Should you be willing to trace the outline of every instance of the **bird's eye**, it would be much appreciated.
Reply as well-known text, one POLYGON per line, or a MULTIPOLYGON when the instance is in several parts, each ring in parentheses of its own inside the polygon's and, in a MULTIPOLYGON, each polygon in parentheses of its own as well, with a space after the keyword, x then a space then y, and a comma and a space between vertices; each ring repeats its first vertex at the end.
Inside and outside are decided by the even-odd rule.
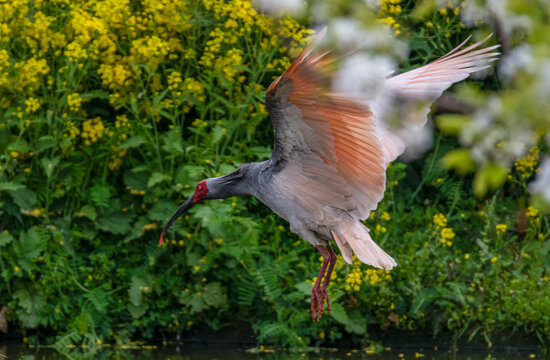
POLYGON ((200 185, 196 188, 199 190, 203 189, 202 188, 202 186, 200 185))

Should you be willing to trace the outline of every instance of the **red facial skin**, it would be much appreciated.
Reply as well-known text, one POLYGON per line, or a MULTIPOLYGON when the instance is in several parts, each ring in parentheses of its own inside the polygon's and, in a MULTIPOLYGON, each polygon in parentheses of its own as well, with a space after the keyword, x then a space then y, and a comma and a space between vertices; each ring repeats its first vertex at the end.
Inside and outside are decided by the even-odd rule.
POLYGON ((196 186, 195 191, 193 197, 193 202, 196 203, 204 199, 208 192, 209 192, 208 188, 206 184, 206 180, 201 180, 196 186))

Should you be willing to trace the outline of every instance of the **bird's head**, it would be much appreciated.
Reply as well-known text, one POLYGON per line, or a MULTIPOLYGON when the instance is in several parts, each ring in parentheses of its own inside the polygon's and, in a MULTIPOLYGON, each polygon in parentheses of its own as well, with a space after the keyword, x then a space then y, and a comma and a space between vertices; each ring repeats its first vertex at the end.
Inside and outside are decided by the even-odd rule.
POLYGON ((205 199, 209 192, 209 190, 206 179, 199 182, 195 187, 194 193, 189 196, 186 200, 180 207, 168 222, 163 230, 159 241, 159 245, 162 245, 166 232, 176 219, 191 208, 195 204, 205 199))
POLYGON ((246 175, 252 164, 244 164, 235 171, 226 175, 203 180, 197 183, 194 193, 189 196, 168 222, 162 232, 160 239, 159 244, 163 243, 166 232, 176 219, 191 208, 195 204, 203 200, 220 199, 243 194, 249 194, 250 188, 249 184, 245 180, 246 175))

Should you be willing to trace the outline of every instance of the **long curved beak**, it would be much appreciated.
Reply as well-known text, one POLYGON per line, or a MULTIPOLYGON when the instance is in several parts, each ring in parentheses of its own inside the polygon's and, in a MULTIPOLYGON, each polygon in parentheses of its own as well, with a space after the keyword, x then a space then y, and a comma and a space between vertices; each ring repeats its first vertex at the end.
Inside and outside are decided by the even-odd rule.
POLYGON ((165 234, 166 232, 169 228, 175 221, 175 220, 188 210, 194 205, 194 201, 193 200, 194 194, 191 194, 189 198, 184 202, 172 217, 164 228, 160 237, 159 244, 160 245, 162 245, 164 240, 165 234))

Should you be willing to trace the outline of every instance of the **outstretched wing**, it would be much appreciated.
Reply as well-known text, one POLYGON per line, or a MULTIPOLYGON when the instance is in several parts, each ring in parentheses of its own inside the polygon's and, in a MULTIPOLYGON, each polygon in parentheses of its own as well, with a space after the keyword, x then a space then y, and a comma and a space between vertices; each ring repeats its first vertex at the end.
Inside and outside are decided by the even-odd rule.
POLYGON ((271 160, 274 166, 286 167, 295 177, 298 173, 299 178, 288 179, 292 182, 292 192, 309 194, 310 201, 315 201, 320 205, 328 205, 354 214, 356 218, 365 218, 381 199, 385 188, 385 178, 384 155, 376 130, 371 111, 365 106, 330 89, 331 76, 334 71, 334 57, 331 53, 323 52, 317 55, 314 51, 314 44, 310 44, 285 72, 269 88, 266 95, 266 105, 273 124, 275 141, 273 154, 271 160))
POLYGON ((390 162, 402 154, 408 144, 425 125, 431 104, 448 88, 454 83, 464 80, 472 73, 488 68, 491 62, 495 61, 501 53, 494 51, 501 45, 496 45, 478 49, 490 36, 461 50, 461 49, 471 37, 471 35, 454 49, 442 57, 424 66, 392 77, 386 80, 386 85, 393 97, 394 102, 387 98, 387 92, 370 103, 373 109, 374 117, 386 157, 386 161, 390 162), (402 111, 400 115, 404 117, 397 128, 391 128, 383 118, 391 108, 396 109, 395 102, 399 102, 402 111))

